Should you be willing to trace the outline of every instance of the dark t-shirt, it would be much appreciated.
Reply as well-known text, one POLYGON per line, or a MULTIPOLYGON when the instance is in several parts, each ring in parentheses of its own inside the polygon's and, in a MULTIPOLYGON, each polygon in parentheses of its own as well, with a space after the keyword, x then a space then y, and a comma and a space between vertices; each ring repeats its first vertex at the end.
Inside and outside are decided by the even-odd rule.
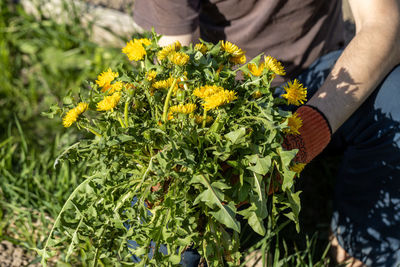
MULTIPOLYGON (((200 37, 206 41, 215 42, 222 40, 228 40, 246 51, 247 59, 253 58, 262 52, 275 57, 282 62, 288 74, 285 78, 292 78, 297 75, 321 55, 344 46, 344 30, 341 9, 341 0, 192 0, 136 0, 134 8, 134 19, 137 24, 149 31, 153 26, 157 33, 167 35, 176 35, 192 33, 196 31, 200 33, 200 37)), ((275 84, 284 81, 279 78, 275 80, 275 84)))

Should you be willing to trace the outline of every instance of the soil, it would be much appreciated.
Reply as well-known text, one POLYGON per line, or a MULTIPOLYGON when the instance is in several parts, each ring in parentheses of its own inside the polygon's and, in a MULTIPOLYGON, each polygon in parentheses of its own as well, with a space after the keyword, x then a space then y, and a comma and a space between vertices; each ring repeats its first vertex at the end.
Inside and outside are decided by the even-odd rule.
POLYGON ((34 267, 38 267, 41 265, 38 263, 30 264, 35 258, 35 257, 22 248, 15 245, 8 241, 5 241, 5 240, 0 242, 0 266, 3 267, 16 267, 27 266, 34 267))

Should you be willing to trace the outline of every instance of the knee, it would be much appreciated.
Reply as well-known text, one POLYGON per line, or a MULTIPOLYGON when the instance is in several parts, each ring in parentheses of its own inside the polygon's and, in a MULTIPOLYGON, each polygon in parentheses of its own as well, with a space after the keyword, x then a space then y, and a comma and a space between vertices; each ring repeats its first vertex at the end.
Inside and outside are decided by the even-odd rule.
POLYGON ((400 123, 400 107, 398 103, 400 100, 400 65, 392 70, 385 78, 382 83, 378 86, 374 105, 375 109, 380 111, 383 114, 400 123))
POLYGON ((331 257, 337 265, 338 264, 343 265, 347 267, 368 267, 359 260, 355 258, 350 256, 340 245, 336 237, 331 233, 330 236, 330 241, 331 247, 330 249, 331 257))

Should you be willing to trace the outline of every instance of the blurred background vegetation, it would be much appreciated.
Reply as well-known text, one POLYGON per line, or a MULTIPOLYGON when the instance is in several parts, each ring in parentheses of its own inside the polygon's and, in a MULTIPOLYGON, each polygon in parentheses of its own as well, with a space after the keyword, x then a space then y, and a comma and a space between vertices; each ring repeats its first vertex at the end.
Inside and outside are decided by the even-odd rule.
POLYGON ((67 131, 62 127, 61 119, 58 115, 53 119, 44 116, 42 112, 48 112, 51 105, 61 104, 64 96, 76 93, 79 87, 84 86, 87 79, 95 79, 98 74, 109 67, 114 67, 121 62, 123 58, 120 48, 102 47, 91 41, 91 28, 82 26, 78 13, 69 13, 69 21, 59 22, 44 16, 40 11, 35 15, 30 15, 25 12, 21 5, 0 0, 0 220, 0 240, 6 240, 28 249, 40 247, 48 233, 48 229, 72 190, 82 181, 84 175, 88 170, 84 161, 72 166, 67 161, 55 164, 57 157, 80 137, 72 128, 67 131))
MULTIPOLYGON (((73 127, 67 130, 63 128, 59 114, 52 119, 44 115, 54 103, 61 105, 64 96, 77 94, 78 88, 86 86, 85 80, 95 80, 98 74, 109 67, 115 67, 125 59, 120 51, 121 46, 133 33, 128 30, 116 33, 112 28, 96 23, 96 17, 86 17, 84 23, 79 9, 60 5, 69 9, 67 18, 59 20, 59 16, 49 16, 49 12, 37 6, 34 12, 27 13, 21 4, 4 1, 0 1, 0 242, 5 240, 30 252, 32 265, 39 261, 32 249, 42 246, 54 220, 68 196, 90 170, 85 161, 73 165, 58 159, 64 151, 82 137, 73 127), (95 37, 103 34, 93 33, 100 28, 105 33, 113 35, 115 43, 103 42, 101 46, 95 37)), ((327 243, 331 205, 330 199, 332 188, 335 165, 328 161, 318 161, 304 171, 306 179, 301 179, 298 184, 299 189, 304 191, 302 195, 303 206, 301 215, 303 230, 300 235, 296 234, 293 227, 288 227, 282 231, 278 248, 281 252, 278 258, 285 258, 293 262, 286 266, 324 266, 327 262, 325 254, 327 243), (291 257, 288 253, 294 253, 291 257)), ((82 265, 84 260, 78 256, 71 265, 82 265)), ((70 266, 62 263, 61 253, 54 264, 60 266, 70 266)), ((94 0, 93 3, 102 6, 94 0)))

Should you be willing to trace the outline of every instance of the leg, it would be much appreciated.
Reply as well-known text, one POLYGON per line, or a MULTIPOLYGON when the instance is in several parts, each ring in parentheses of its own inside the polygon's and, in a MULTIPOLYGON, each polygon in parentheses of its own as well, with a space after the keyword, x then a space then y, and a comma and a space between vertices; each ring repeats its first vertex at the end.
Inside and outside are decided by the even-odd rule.
POLYGON ((355 258, 350 256, 340 245, 336 237, 332 234, 330 235, 331 251, 331 255, 333 259, 336 263, 340 263, 341 264, 346 263, 346 267, 367 267, 362 262, 355 258))
MULTIPOLYGON (((330 146, 343 151, 343 160, 337 180, 334 203, 335 207, 331 225, 334 236, 332 240, 332 245, 337 248, 338 256, 347 254, 359 259, 366 264, 374 266, 395 266, 400 263, 400 219, 400 104, 400 67, 396 67, 380 86, 368 99, 338 131, 333 137, 330 146)), ((321 85, 340 52, 334 52, 323 57, 314 63, 299 79, 309 90, 309 98, 321 85)), ((351 261, 358 262, 353 258, 351 261)))
POLYGON ((339 244, 351 255, 359 259, 366 264, 372 266, 395 266, 400 264, 400 131, 400 107, 398 103, 400 99, 400 67, 398 66, 387 76, 385 80, 367 100, 339 130, 334 138, 344 149, 344 155, 342 165, 338 177, 335 192, 335 204, 331 227, 334 234, 337 238, 339 244))

